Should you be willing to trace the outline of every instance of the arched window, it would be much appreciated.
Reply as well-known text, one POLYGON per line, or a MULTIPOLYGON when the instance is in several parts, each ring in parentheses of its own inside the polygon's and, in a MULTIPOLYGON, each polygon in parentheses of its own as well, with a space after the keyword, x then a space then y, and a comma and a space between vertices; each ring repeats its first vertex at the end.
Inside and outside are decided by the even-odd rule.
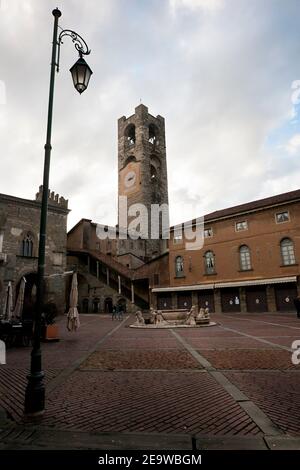
POLYGON ((130 124, 126 129, 125 134, 126 140, 129 145, 134 145, 135 143, 136 138, 135 133, 135 126, 132 124, 130 124))
POLYGON ((280 245, 282 260, 283 265, 290 265, 295 264, 295 260, 294 245, 292 240, 288 238, 284 238, 281 242, 280 245))
POLYGON ((151 182, 154 183, 158 182, 159 178, 160 170, 160 161, 158 157, 154 155, 151 155, 150 162, 150 174, 151 182))
POLYGON ((22 256, 27 257, 32 257, 33 255, 33 240, 31 235, 29 234, 28 234, 23 238, 22 245, 22 256))
POLYGON ((157 145, 158 143, 158 132, 156 126, 154 124, 150 124, 149 127, 149 142, 154 145, 157 145))
POLYGON ((100 299, 98 298, 94 298, 93 301, 93 313, 98 313, 99 311, 100 303, 100 299))
POLYGON ((184 275, 184 266, 183 257, 181 256, 177 256, 175 259, 175 271, 176 277, 180 277, 184 275))
POLYGON ((242 245, 239 250, 240 262, 240 269, 244 271, 245 270, 249 270, 252 268, 251 264, 251 260, 250 251, 249 247, 245 245, 242 245))
POLYGON ((137 161, 135 156, 134 155, 130 155, 126 160, 124 166, 125 168, 129 163, 133 162, 136 162, 137 161))
POLYGON ((151 182, 156 182, 157 180, 157 172, 156 168, 152 165, 151 166, 151 182))
POLYGON ((211 274, 215 272, 215 260, 214 253, 211 251, 207 251, 204 256, 205 260, 205 270, 206 274, 211 274))

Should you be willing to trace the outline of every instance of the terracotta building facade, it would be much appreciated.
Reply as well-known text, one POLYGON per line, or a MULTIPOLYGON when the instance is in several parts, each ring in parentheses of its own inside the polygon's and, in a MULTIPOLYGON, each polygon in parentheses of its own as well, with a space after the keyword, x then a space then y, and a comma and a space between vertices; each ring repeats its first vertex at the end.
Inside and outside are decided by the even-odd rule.
MULTIPOLYGON (((156 307, 161 309, 176 308, 188 308, 193 304, 204 307, 208 306, 211 311, 240 312, 289 311, 294 309, 293 300, 299 291, 300 221, 300 190, 287 193, 214 212, 205 216, 203 233, 204 241, 203 247, 198 250, 186 250, 186 239, 177 235, 173 226, 169 246, 169 286, 151 289, 156 307)), ((194 220, 185 224, 196 228, 194 220)))

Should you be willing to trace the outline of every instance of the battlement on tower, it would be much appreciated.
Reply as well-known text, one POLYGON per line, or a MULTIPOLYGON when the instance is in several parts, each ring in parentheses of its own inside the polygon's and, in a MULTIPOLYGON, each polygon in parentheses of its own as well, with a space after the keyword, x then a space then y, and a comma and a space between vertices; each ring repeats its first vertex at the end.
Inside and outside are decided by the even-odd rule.
MULTIPOLYGON (((48 203, 62 208, 64 209, 68 209, 68 200, 66 199, 62 196, 60 196, 53 191, 48 190, 48 203)), ((43 185, 39 186, 39 191, 36 195, 36 201, 40 202, 42 201, 43 185)))

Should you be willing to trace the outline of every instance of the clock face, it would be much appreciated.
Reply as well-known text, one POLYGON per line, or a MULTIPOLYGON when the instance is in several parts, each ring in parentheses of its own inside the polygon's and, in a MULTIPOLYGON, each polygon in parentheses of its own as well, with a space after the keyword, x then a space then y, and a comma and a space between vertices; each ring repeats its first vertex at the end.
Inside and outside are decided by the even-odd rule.
POLYGON ((129 170, 125 175, 124 179, 124 183, 125 187, 129 189, 130 188, 135 185, 137 177, 136 174, 137 173, 133 170, 129 170))
POLYGON ((140 164, 137 162, 130 162, 126 167, 121 170, 120 174, 120 178, 119 180, 120 184, 119 189, 120 195, 127 195, 127 196, 140 190, 140 164))

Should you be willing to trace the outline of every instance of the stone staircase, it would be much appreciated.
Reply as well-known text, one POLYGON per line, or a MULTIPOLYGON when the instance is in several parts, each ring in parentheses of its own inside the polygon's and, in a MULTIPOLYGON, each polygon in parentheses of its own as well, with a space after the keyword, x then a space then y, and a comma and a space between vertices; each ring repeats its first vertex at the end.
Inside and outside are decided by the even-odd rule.
POLYGON ((79 274, 86 276, 92 276, 94 284, 100 283, 119 293, 127 299, 132 301, 132 287, 134 290, 134 306, 138 309, 146 310, 149 309, 149 290, 147 277, 141 280, 136 274, 134 270, 131 270, 110 256, 96 251, 80 249, 81 250, 68 250, 68 264, 70 268, 76 268, 79 274))

